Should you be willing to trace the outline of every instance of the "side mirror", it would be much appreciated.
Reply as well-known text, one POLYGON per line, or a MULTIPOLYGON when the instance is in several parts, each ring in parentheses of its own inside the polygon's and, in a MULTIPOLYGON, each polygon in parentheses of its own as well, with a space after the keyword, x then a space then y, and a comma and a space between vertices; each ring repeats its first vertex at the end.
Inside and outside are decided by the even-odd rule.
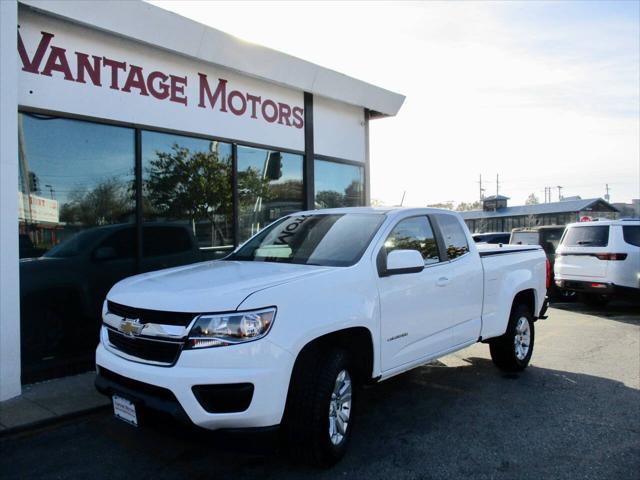
POLYGON ((111 260, 117 258, 117 254, 116 250, 112 247, 99 247, 94 251, 93 256, 94 261, 104 261, 111 260))
POLYGON ((421 272, 424 268, 425 263, 421 254, 416 250, 394 250, 387 254, 386 267, 382 273, 382 276, 387 276, 399 274, 416 273, 421 272))

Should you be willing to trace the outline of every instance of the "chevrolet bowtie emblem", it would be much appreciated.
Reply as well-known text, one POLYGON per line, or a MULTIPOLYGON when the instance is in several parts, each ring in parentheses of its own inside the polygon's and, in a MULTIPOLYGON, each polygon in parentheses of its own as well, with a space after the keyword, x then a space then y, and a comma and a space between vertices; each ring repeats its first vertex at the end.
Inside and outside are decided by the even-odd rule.
POLYGON ((144 325, 140 323, 139 319, 131 319, 123 318, 118 328, 119 331, 127 335, 131 336, 140 334, 144 326, 144 325))

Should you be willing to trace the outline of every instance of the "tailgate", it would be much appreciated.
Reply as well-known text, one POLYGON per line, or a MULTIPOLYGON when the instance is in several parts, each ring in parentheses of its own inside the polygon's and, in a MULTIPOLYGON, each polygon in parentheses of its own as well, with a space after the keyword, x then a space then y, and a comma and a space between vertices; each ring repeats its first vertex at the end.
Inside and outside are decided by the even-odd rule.
POLYGON ((599 259, 593 254, 582 252, 577 252, 573 253, 566 250, 558 255, 554 267, 556 275, 571 277, 598 278, 606 276, 607 272, 608 261, 599 259))

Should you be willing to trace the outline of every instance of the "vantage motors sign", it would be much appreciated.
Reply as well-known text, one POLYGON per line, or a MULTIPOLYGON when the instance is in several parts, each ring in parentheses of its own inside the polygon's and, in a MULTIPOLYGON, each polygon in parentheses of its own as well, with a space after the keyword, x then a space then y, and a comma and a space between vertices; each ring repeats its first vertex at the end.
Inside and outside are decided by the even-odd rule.
POLYGON ((156 48, 51 18, 31 11, 21 10, 18 29, 19 101, 20 105, 59 113, 67 113, 207 135, 298 150, 304 150, 304 116, 302 92, 297 92, 156 48))

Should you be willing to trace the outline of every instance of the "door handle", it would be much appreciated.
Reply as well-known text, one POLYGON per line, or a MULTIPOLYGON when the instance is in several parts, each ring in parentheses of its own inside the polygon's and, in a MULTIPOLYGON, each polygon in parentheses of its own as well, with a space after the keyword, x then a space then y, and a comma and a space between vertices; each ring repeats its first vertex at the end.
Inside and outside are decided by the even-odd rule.
POLYGON ((436 281, 436 285, 440 287, 442 287, 446 286, 450 283, 450 279, 446 277, 441 277, 436 281))

